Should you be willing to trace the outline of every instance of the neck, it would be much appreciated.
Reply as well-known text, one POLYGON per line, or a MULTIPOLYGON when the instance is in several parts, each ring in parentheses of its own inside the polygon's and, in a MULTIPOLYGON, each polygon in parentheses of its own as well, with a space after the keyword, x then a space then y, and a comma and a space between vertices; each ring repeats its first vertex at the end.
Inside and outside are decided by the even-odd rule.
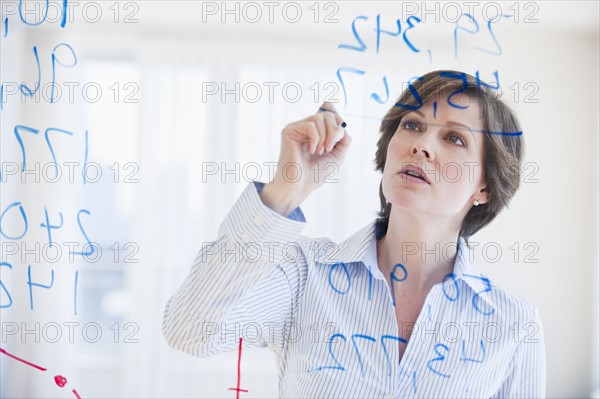
MULTIPOLYGON (((418 291, 428 292, 431 287, 442 280, 448 274, 453 272, 454 262, 456 256, 458 235, 460 226, 453 222, 430 215, 419 214, 393 206, 386 235, 377 242, 377 253, 379 268, 385 276, 389 276, 396 264, 401 263, 407 271, 406 285, 418 291)), ((397 277, 403 277, 398 272, 397 277)))

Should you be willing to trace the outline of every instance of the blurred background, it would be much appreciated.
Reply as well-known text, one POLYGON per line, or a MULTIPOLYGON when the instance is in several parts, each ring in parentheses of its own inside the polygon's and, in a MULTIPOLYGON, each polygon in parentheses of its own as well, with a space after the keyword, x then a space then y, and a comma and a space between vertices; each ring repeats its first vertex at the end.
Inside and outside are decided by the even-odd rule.
MULTIPOLYGON (((378 189, 380 177, 373 164, 380 119, 410 81, 434 69, 456 69, 472 74, 498 89, 520 118, 527 147, 522 184, 509 209, 473 238, 475 260, 492 282, 538 305, 546 337, 549 397, 599 397, 598 209, 599 9, 598 2, 366 2, 36 1, 2 1, 0 34, 1 235, 0 293, 1 349, 48 369, 44 372, 4 355, 0 357, 1 398, 94 397, 235 397, 237 352, 200 360, 171 350, 162 339, 160 327, 165 303, 183 281, 201 244, 216 239, 218 226, 245 187, 253 180, 268 182, 278 159, 280 132, 286 124, 313 114, 324 100, 334 101, 354 139, 344 165, 331 167, 328 182, 301 205, 308 222, 303 234, 341 241, 374 219, 379 208, 378 189), (57 374, 68 379, 62 388, 54 381, 57 374)), ((264 348, 243 351, 241 384, 247 397, 277 397, 277 371, 273 355, 264 348)))

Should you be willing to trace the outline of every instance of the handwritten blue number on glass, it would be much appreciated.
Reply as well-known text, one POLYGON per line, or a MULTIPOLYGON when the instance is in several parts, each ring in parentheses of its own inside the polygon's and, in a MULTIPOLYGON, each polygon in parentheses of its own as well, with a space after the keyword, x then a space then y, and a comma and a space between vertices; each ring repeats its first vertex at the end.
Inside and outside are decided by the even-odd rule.
POLYGON ((481 87, 484 86, 494 90, 499 90, 500 88, 499 78, 498 71, 494 71, 493 73, 496 83, 495 85, 485 83, 485 82, 480 79, 480 75, 478 70, 475 74, 476 80, 477 82, 478 90, 481 90, 481 87))
POLYGON ((450 273, 443 278, 442 283, 442 289, 445 296, 449 301, 453 302, 457 300, 459 296, 460 292, 459 287, 454 274, 450 273), (446 289, 446 285, 445 283, 448 279, 452 279, 453 282, 456 290, 456 296, 452 297, 447 293, 446 289))
POLYGON ((406 268, 400 263, 399 263, 394 266, 394 267, 390 273, 391 287, 391 292, 393 304, 395 307, 394 281, 395 282, 401 282, 406 280, 408 275, 406 268), (398 278, 396 275, 396 269, 397 269, 400 268, 404 274, 402 278, 398 278))
POLYGON ((25 211, 20 202, 13 202, 4 210, 0 216, 0 235, 10 240, 18 240, 25 236, 27 232, 28 228, 28 223, 25 211), (12 208, 18 206, 24 223, 24 229, 21 235, 15 236, 10 236, 6 234, 2 228, 2 220, 7 212, 12 208))
MULTIPOLYGON (((0 308, 7 308, 11 306, 13 302, 12 298, 8 290, 0 278, 0 287, 6 294, 8 298, 9 302, 8 304, 4 305, 0 305, 0 308)), ((10 269, 12 269, 12 265, 10 263, 4 262, 0 262, 0 267, 5 266, 9 268, 10 269)))
POLYGON ((333 264, 330 268, 328 274, 328 281, 330 286, 333 290, 339 294, 343 295, 347 294, 350 289, 351 285, 351 281, 349 273, 346 266, 344 262, 340 262, 333 264), (342 267, 344 274, 346 277, 347 283, 347 287, 346 289, 342 291, 335 287, 332 281, 332 274, 336 268, 337 268, 341 266, 342 267))
POLYGON ((95 250, 95 249, 88 237, 84 229, 83 228, 80 217, 82 213, 91 214, 91 212, 85 209, 82 209, 78 212, 77 217, 77 221, 80 229, 87 243, 83 246, 85 247, 85 245, 89 245, 90 247, 89 251, 84 252, 72 251, 71 254, 76 255, 89 256, 93 254, 95 250))
POLYGON ((348 106, 347 105, 347 90, 341 75, 341 72, 346 72, 355 73, 360 75, 364 75, 365 71, 349 67, 341 67, 337 70, 336 74, 338 79, 339 80, 343 90, 344 96, 344 107, 348 106))
POLYGON ((88 162, 89 144, 89 137, 87 129, 85 132, 84 157, 83 176, 83 184, 86 184, 87 180, 87 166, 88 162))
POLYGON ((59 212, 60 220, 60 225, 51 225, 49 219, 48 212, 46 206, 44 208, 46 222, 40 224, 40 227, 48 229, 47 230, 49 247, 52 247, 52 239, 51 230, 54 229, 58 229, 62 227, 63 225, 63 217, 62 212, 59 212))
POLYGON ((488 19, 487 27, 490 34, 494 43, 496 46, 496 51, 492 51, 488 50, 478 47, 475 48, 482 51, 483 51, 492 55, 501 55, 502 53, 502 49, 493 31, 492 26, 493 20, 497 20, 493 22, 496 22, 502 18, 500 17, 509 18, 513 16, 509 14, 502 14, 498 16, 496 16, 496 17, 489 20, 488 19))
POLYGON ((337 357, 333 354, 332 345, 334 343, 334 339, 338 337, 342 338, 344 342, 347 342, 346 337, 342 334, 337 333, 332 335, 328 343, 329 353, 331 357, 336 365, 337 366, 321 366, 316 369, 317 371, 321 371, 327 369, 329 369, 345 371, 345 368, 341 365, 337 359, 337 357))
POLYGON ((458 55, 458 31, 459 29, 469 33, 476 34, 479 30, 479 26, 477 22, 474 17, 467 13, 463 13, 458 19, 455 23, 454 36, 454 54, 456 59, 458 55), (461 26, 459 26, 460 21, 464 15, 465 16, 475 25, 475 30, 470 30, 465 28, 461 26))
MULTIPOLYGON (((423 105, 423 101, 421 97, 416 89, 412 84, 412 81, 408 81, 408 88, 411 93, 416 101, 417 105, 412 105, 404 103, 398 102, 394 106, 399 107, 414 111, 422 107, 423 105)), ((416 79, 419 81, 422 81, 422 77, 420 77, 416 79)))
POLYGON ((365 20, 365 21, 369 18, 366 16, 358 16, 353 20, 352 24, 352 28, 353 34, 357 41, 359 45, 360 46, 355 46, 344 44, 337 45, 339 49, 340 48, 363 52, 365 51, 367 47, 363 41, 358 34, 356 29, 356 25, 355 25, 357 20, 365 20))
POLYGON ((379 54, 380 48, 380 42, 381 34, 387 34, 391 36, 396 37, 400 35, 401 33, 401 24, 400 19, 397 19, 396 22, 397 32, 382 30, 381 27, 380 18, 380 14, 378 14, 376 20, 376 53, 379 54))
POLYGON ((26 96, 33 97, 35 93, 39 90, 40 86, 41 78, 41 70, 39 58, 36 45, 33 48, 33 52, 35 57, 37 68, 37 81, 34 90, 32 90, 24 83, 21 84, 20 89, 22 93, 26 96))
POLYGON ((492 288, 491 285, 490 280, 486 277, 474 275, 464 274, 464 278, 471 278, 478 279, 484 282, 486 286, 483 290, 476 292, 472 300, 472 304, 475 309, 480 313, 487 316, 492 314, 494 311, 493 307, 488 313, 484 311, 479 307, 478 302, 480 298, 480 294, 490 292, 492 288))
POLYGON ((61 23, 61 27, 64 28, 66 24, 67 20, 68 1, 69 0, 63 0, 63 13, 61 23))
POLYGON ((381 99, 381 98, 378 94, 374 92, 371 94, 371 98, 372 98, 379 103, 382 104, 386 103, 389 99, 389 88, 386 75, 385 77, 384 75, 383 80, 386 95, 385 99, 381 99))
POLYGON ((480 340, 480 345, 482 354, 481 359, 470 358, 466 356, 465 344, 465 340, 463 339, 462 338, 462 343, 461 356, 460 360, 463 361, 467 362, 482 363, 486 360, 487 356, 485 346, 483 340, 480 340))
POLYGON ((60 65, 68 68, 73 67, 77 64, 77 57, 72 47, 65 43, 61 43, 54 47, 51 58, 52 62, 52 75, 51 90, 50 103, 54 103, 54 94, 56 71, 56 62, 60 65), (73 60, 71 64, 67 64, 60 61, 56 55, 56 50, 63 46, 69 49, 72 56, 73 60))
POLYGON ((27 284, 29 285, 30 305, 30 309, 32 310, 34 309, 33 300, 33 288, 34 286, 47 289, 51 289, 53 285, 54 281, 54 271, 55 270, 51 269, 51 281, 49 285, 42 285, 44 284, 36 283, 32 282, 31 277, 31 265, 28 265, 28 279, 27 284))
POLYGON ((415 27, 415 26, 411 20, 415 20, 417 23, 421 23, 421 19, 415 16, 409 16, 407 20, 408 28, 406 29, 405 30, 403 34, 403 38, 405 42, 412 51, 416 53, 420 52, 420 50, 416 48, 406 36, 408 31, 415 27))
POLYGON ((44 10, 45 8, 45 12, 43 16, 39 22, 35 23, 30 23, 26 21, 22 11, 22 6, 23 0, 19 0, 18 10, 19 12, 19 16, 22 22, 27 25, 30 26, 37 26, 41 24, 46 20, 48 13, 49 4, 49 0, 46 0, 44 10))
POLYGON ((37 134, 40 132, 38 130, 30 127, 20 125, 16 125, 14 129, 14 134, 18 142, 21 149, 22 155, 22 170, 24 171, 26 168, 26 153, 25 148, 20 132, 20 130, 35 134, 37 134))
POLYGON ((351 338, 352 343, 356 352, 358 359, 362 377, 366 377, 365 376, 363 361, 356 343, 355 338, 360 338, 365 339, 372 342, 377 342, 376 339, 370 336, 361 334, 353 334, 351 338))
POLYGON ((466 105, 462 106, 454 103, 451 99, 455 96, 459 96, 468 89, 468 84, 467 77, 465 73, 457 73, 449 72, 443 71, 445 72, 440 72, 440 76, 459 80, 463 83, 463 87, 454 91, 448 95, 447 99, 447 103, 452 107, 460 109, 465 109, 469 107, 466 105))
POLYGON ((51 154, 55 168, 55 176, 57 177, 59 176, 58 165, 53 147, 50 140, 49 133, 52 132, 56 132, 66 134, 71 136, 75 135, 73 133, 62 129, 54 128, 47 128, 45 132, 45 139, 51 154))
POLYGON ((391 377, 392 369, 392 365, 389 352, 385 343, 384 339, 388 339, 397 341, 397 342, 406 344, 407 342, 406 340, 402 338, 397 336, 387 335, 383 335, 381 338, 381 342, 384 352, 386 360, 387 370, 387 375, 391 377))
POLYGON ((450 376, 449 374, 445 374, 433 368, 432 363, 444 361, 446 359, 445 355, 440 352, 440 349, 444 349, 448 354, 449 350, 449 349, 446 345, 438 343, 434 345, 434 350, 435 352, 438 356, 434 358, 429 360, 427 364, 427 368, 432 372, 436 374, 445 378, 449 378, 450 376))

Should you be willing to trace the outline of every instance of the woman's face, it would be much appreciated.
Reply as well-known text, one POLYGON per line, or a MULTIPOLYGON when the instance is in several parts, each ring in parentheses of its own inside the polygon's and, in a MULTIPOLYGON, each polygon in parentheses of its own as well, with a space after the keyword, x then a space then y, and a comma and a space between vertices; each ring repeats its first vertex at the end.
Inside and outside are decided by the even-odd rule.
POLYGON ((416 111, 411 111, 404 115, 397 130, 389 143, 383 177, 382 189, 387 201, 392 203, 392 208, 398 207, 433 216, 451 218, 459 225, 476 199, 481 203, 487 202, 488 196, 483 179, 483 161, 484 149, 483 122, 480 115, 480 108, 477 102, 469 102, 465 95, 460 99, 452 102, 468 108, 462 109, 449 105, 446 100, 438 100, 435 111, 433 101, 426 103, 416 111), (410 176, 406 169, 414 166, 422 169, 427 182, 415 177, 410 176))

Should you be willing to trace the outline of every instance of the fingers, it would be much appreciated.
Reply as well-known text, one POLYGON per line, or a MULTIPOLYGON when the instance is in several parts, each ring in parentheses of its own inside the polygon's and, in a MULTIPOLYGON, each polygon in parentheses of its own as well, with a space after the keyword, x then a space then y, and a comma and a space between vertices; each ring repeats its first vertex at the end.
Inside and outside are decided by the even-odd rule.
POLYGON ((324 148, 326 152, 330 152, 337 143, 344 137, 346 124, 336 110, 334 104, 326 102, 319 108, 319 113, 316 115, 321 115, 325 123, 326 129, 326 138, 324 144, 324 148))
POLYGON ((334 114, 335 118, 337 124, 342 124, 344 123, 343 119, 338 113, 333 103, 328 102, 324 102, 319 109, 319 112, 324 112, 334 114))
POLYGON ((326 102, 320 107, 319 112, 304 119, 290 124, 284 128, 283 133, 288 135, 294 141, 308 143, 308 149, 311 154, 321 155, 326 152, 331 152, 338 142, 342 140, 345 134, 345 123, 332 104, 326 102))
POLYGON ((309 140, 309 150, 310 154, 315 153, 318 149, 319 143, 321 139, 320 138, 319 130, 316 124, 309 121, 307 124, 305 131, 307 136, 309 140))
POLYGON ((326 118, 321 114, 316 114, 312 119, 312 121, 316 126, 319 136, 319 140, 316 154, 321 155, 325 150, 325 144, 327 137, 327 127, 326 118))
POLYGON ((327 137, 324 145, 327 152, 330 152, 337 143, 343 137, 344 133, 344 128, 337 124, 334 115, 324 115, 324 118, 327 129, 327 137))
POLYGON ((344 130, 344 134, 341 140, 336 144, 334 148, 333 153, 342 154, 345 152, 350 145, 352 141, 352 137, 346 132, 344 130))

